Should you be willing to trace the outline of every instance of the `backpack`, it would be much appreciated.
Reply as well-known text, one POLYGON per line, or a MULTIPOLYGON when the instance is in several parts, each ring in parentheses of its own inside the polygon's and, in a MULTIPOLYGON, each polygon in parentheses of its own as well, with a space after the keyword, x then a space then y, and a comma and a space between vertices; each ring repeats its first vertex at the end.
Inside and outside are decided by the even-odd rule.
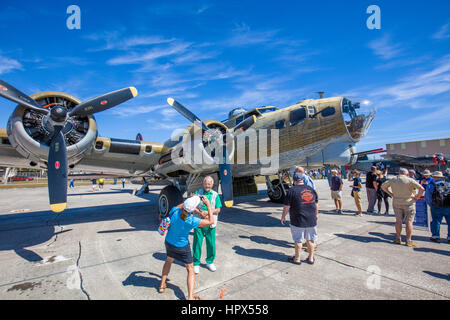
POLYGON ((450 208, 450 187, 448 183, 435 183, 434 185, 435 187, 432 196, 432 204, 437 207, 440 208, 450 208))

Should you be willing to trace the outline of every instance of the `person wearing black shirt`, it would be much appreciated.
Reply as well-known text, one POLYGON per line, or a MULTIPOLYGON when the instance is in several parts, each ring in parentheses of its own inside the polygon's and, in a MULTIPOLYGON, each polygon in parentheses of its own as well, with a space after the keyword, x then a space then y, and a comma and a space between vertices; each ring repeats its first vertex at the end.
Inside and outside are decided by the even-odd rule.
POLYGON ((370 172, 367 172, 366 177, 366 190, 367 194, 368 204, 367 214, 372 214, 375 212, 374 209, 377 198, 377 186, 376 181, 377 177, 376 173, 377 169, 375 166, 372 166, 370 172))
POLYGON ((378 215, 382 214, 381 213, 381 208, 383 199, 384 200, 385 206, 385 213, 383 214, 388 215, 389 213, 389 195, 385 192, 383 191, 381 187, 383 183, 387 181, 387 179, 385 175, 384 175, 382 171, 378 171, 376 172, 377 176, 377 181, 376 179, 377 187, 377 201, 378 215))
POLYGON ((295 256, 287 258, 288 260, 296 264, 301 264, 300 257, 302 247, 302 243, 305 239, 309 254, 306 262, 310 264, 314 264, 314 243, 317 239, 318 202, 318 196, 314 189, 304 183, 305 178, 303 174, 295 173, 293 177, 294 182, 294 186, 288 190, 284 202, 283 212, 280 223, 285 224, 285 217, 289 211, 291 232, 295 245, 295 256))

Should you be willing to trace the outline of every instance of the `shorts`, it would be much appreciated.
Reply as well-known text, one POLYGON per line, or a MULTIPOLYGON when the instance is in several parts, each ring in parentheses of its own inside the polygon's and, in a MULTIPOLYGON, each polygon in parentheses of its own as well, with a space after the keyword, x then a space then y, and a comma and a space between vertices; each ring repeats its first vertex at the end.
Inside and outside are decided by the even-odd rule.
POLYGON ((301 243, 305 241, 306 240, 312 241, 316 241, 317 239, 317 226, 315 227, 308 227, 306 228, 298 227, 291 225, 290 225, 292 237, 295 242, 301 243))
POLYGON ((192 264, 193 262, 193 258, 191 248, 189 242, 187 246, 181 247, 176 247, 165 241, 166 252, 168 257, 173 258, 182 262, 186 264, 192 264))
POLYGON ((407 205, 399 205, 393 206, 394 212, 397 220, 406 221, 410 222, 414 221, 415 213, 415 203, 407 205))
POLYGON ((331 191, 331 196, 333 200, 342 200, 342 192, 340 191, 331 191))

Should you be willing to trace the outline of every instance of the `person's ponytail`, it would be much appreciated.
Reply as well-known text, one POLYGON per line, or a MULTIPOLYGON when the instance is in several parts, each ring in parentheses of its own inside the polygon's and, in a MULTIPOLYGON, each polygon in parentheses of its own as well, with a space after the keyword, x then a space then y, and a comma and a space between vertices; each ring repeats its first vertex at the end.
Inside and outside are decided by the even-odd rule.
POLYGON ((188 212, 187 211, 183 209, 180 215, 180 216, 183 221, 187 221, 186 220, 188 216, 188 212))

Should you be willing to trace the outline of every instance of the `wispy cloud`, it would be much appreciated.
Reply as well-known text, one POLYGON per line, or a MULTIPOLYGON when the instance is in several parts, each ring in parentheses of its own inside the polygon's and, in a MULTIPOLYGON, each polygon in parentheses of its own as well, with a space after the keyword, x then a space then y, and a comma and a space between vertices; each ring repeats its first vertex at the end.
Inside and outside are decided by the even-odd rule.
POLYGON ((23 67, 17 60, 5 57, 0 55, 0 75, 3 74, 10 72, 14 70, 23 70, 23 67))
POLYGON ((402 54, 403 50, 400 44, 392 42, 390 35, 386 35, 378 39, 372 41, 368 44, 369 48, 371 48, 375 54, 379 56, 384 60, 389 60, 393 58, 397 57, 402 54))
POLYGON ((412 75, 403 78, 396 84, 392 86, 386 87, 376 90, 371 93, 371 96, 388 97, 390 101, 403 102, 419 98, 425 98, 441 94, 450 92, 450 55, 447 55, 438 61, 432 70, 427 71, 417 72, 412 75))
POLYGON ((92 34, 85 36, 86 39, 94 41, 100 41, 105 43, 101 46, 96 48, 91 48, 87 51, 94 52, 112 50, 117 50, 124 51, 132 49, 138 47, 162 44, 172 42, 176 40, 175 38, 165 38, 161 36, 157 35, 138 35, 130 37, 128 36, 124 36, 125 32, 125 29, 119 29, 120 30, 109 31, 105 31, 92 34))
POLYGON ((146 62, 154 60, 160 58, 178 54, 185 52, 186 50, 193 43, 188 43, 179 41, 179 42, 170 45, 165 47, 160 47, 151 49, 146 51, 142 53, 133 52, 129 54, 113 58, 107 61, 107 64, 112 65, 137 64, 146 62))
POLYGON ((149 113, 167 107, 163 105, 151 106, 144 105, 146 106, 121 107, 117 107, 110 110, 111 114, 117 115, 121 117, 130 117, 143 114, 149 113))
POLYGON ((447 23, 441 27, 439 31, 434 34, 433 34, 432 38, 441 40, 444 39, 449 39, 450 37, 450 23, 447 23))
POLYGON ((251 30, 249 26, 245 24, 241 24, 236 27, 233 31, 233 35, 228 39, 224 43, 225 45, 235 47, 242 46, 246 46, 271 42, 279 31, 279 30, 255 31, 251 30))

